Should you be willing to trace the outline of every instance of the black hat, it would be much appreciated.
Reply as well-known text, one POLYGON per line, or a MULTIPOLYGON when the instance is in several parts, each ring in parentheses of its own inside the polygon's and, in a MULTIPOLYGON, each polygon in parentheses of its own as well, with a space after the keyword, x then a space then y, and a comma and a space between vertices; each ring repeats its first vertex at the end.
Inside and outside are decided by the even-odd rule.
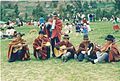
POLYGON ((43 34, 44 35, 45 34, 44 31, 39 31, 39 34, 43 34))
POLYGON ((21 37, 25 35, 25 34, 19 32, 19 33, 16 34, 18 35, 22 36, 21 37))
POLYGON ((84 35, 83 38, 83 40, 88 40, 88 38, 89 40, 88 35, 84 35))
POLYGON ((116 38, 112 35, 107 35, 107 38, 106 36, 105 40, 112 41, 112 43, 115 39, 116 38))
POLYGON ((53 16, 58 16, 57 12, 55 12, 54 11, 53 16))
POLYGON ((68 34, 65 34, 63 37, 63 39, 69 39, 70 38, 68 34))

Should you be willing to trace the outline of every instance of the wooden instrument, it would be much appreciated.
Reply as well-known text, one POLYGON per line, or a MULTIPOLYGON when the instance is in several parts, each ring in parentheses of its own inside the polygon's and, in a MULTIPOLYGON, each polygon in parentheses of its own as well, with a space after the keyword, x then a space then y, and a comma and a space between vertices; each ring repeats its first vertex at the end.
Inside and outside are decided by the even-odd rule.
POLYGON ((64 45, 62 46, 61 46, 59 50, 56 48, 54 48, 54 53, 56 57, 59 57, 67 52, 66 46, 64 45))
POLYGON ((18 44, 17 46, 13 48, 13 53, 15 53, 20 50, 25 46, 27 45, 25 44, 18 44))

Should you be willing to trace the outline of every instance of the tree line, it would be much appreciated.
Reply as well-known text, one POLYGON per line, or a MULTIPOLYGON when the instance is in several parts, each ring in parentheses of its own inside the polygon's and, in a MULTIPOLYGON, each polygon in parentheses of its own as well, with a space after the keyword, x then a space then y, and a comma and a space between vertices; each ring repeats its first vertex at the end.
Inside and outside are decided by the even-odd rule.
POLYGON ((43 2, 45 6, 41 5, 43 3, 38 3, 36 7, 32 9, 32 14, 31 12, 32 19, 29 14, 30 13, 25 12, 24 19, 20 16, 20 12, 18 4, 13 5, 13 4, 10 3, 8 4, 5 3, 1 4, 1 10, 0 17, 2 21, 13 20, 15 20, 17 18, 21 18, 26 21, 29 21, 31 19, 37 20, 42 16, 46 18, 48 14, 52 13, 54 10, 58 12, 59 13, 61 18, 67 18, 67 17, 69 14, 69 18, 72 19, 75 14, 79 13, 83 13, 87 15, 87 14, 92 13, 96 15, 96 20, 101 19, 99 18, 105 17, 109 18, 113 15, 120 17, 120 5, 119 7, 120 3, 120 0, 114 0, 114 2, 109 3, 105 2, 107 3, 103 2, 91 1, 90 2, 86 1, 82 2, 81 0, 80 1, 76 0, 69 0, 71 1, 67 1, 63 3, 58 1, 52 1, 51 3, 47 4, 47 2, 43 2), (108 5, 108 7, 104 8, 99 7, 102 3, 103 7, 104 5, 108 5), (108 4, 114 5, 110 9, 108 4), (67 13, 68 15, 66 15, 67 13), (49 6, 46 6, 47 5, 49 6), (48 12, 49 11, 51 12, 48 12))

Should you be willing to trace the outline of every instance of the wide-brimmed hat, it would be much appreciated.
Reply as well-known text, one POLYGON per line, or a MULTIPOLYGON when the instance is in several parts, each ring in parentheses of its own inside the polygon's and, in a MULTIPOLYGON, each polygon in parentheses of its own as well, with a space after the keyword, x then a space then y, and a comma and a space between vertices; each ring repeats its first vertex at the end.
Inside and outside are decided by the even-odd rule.
POLYGON ((68 34, 65 34, 63 37, 63 39, 69 39, 70 38, 68 34))
POLYGON ((83 40, 89 40, 88 35, 84 35, 83 38, 83 40))
POLYGON ((107 35, 107 38, 106 36, 105 40, 112 41, 112 43, 115 39, 116 38, 112 35, 107 35))

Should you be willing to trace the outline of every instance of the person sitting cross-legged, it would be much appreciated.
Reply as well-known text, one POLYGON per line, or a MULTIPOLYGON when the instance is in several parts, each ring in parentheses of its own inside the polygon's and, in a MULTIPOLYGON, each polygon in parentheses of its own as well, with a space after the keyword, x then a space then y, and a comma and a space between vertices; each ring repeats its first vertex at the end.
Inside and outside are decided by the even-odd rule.
POLYGON ((70 43, 69 38, 70 38, 69 35, 65 34, 63 38, 63 41, 60 42, 55 45, 54 52, 56 57, 61 58, 62 58, 63 62, 67 62, 69 59, 74 58, 75 50, 74 46, 70 43))
POLYGON ((88 57, 89 58, 93 58, 92 59, 98 58, 96 57, 96 53, 94 49, 95 48, 93 43, 90 42, 88 36, 89 35, 84 35, 83 40, 82 44, 81 42, 78 49, 77 50, 77 54, 75 54, 74 58, 79 61, 81 62, 82 61, 85 59, 89 61, 88 57))
POLYGON ((41 59, 39 60, 43 59, 44 60, 50 58, 50 39, 49 41, 48 37, 46 37, 44 32, 42 31, 40 31, 39 34, 39 36, 35 39, 33 43, 34 55, 36 59, 41 59))
POLYGON ((115 37, 113 35, 109 35, 104 39, 107 40, 105 44, 104 44, 102 48, 101 47, 99 52, 98 50, 96 54, 97 54, 97 59, 90 59, 90 61, 94 64, 98 62, 104 62, 102 61, 109 62, 113 62, 120 61, 120 53, 118 49, 115 41, 115 37))
POLYGON ((20 61, 26 60, 30 60, 30 55, 28 45, 27 45, 25 40, 21 38, 23 37, 22 36, 25 34, 17 33, 17 36, 13 39, 12 43, 11 41, 9 45, 8 56, 8 62, 13 62, 17 60, 22 60, 20 61))

